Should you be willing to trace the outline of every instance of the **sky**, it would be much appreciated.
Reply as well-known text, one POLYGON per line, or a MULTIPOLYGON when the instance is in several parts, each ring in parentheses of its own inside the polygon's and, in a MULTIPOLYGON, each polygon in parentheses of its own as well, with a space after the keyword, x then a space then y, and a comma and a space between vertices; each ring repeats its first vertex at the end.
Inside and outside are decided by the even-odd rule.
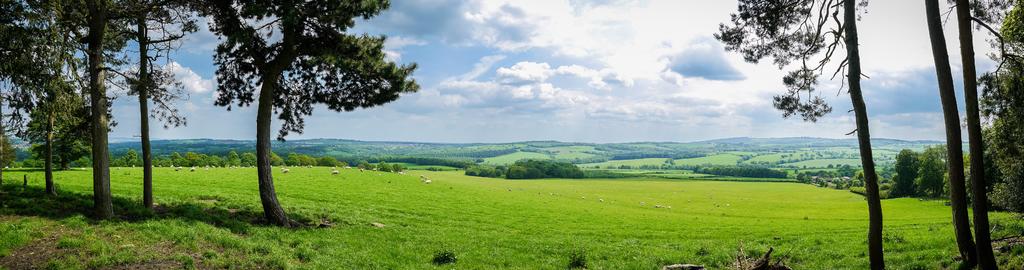
MULTIPOLYGON (((399 0, 373 19, 359 21, 350 33, 388 36, 385 47, 389 59, 401 63, 417 63, 415 77, 422 89, 383 106, 337 113, 319 105, 307 120, 303 134, 292 133, 287 139, 334 138, 380 141, 455 142, 502 142, 540 140, 583 142, 688 141, 733 137, 799 137, 851 138, 854 125, 849 96, 840 90, 841 76, 830 81, 826 73, 818 90, 835 110, 814 124, 796 118, 786 119, 771 104, 772 96, 783 93, 782 72, 768 60, 758 64, 746 63, 738 54, 726 52, 713 35, 737 8, 736 1, 616 0, 399 0)), ((943 123, 922 1, 871 1, 859 24, 862 66, 866 78, 862 81, 873 137, 915 140, 944 138, 943 123)), ((214 74, 213 51, 219 40, 202 26, 200 31, 189 36, 169 59, 159 61, 181 80, 189 97, 178 104, 188 123, 183 127, 165 129, 153 121, 152 136, 157 139, 211 138, 218 139, 255 139, 255 107, 227 109, 213 105, 217 85, 214 74)), ((113 137, 130 138, 138 134, 138 99, 115 92, 113 137)), ((946 19, 945 32, 963 116, 958 37, 952 14, 946 19)), ((993 69, 986 32, 975 31, 979 72, 993 69)))

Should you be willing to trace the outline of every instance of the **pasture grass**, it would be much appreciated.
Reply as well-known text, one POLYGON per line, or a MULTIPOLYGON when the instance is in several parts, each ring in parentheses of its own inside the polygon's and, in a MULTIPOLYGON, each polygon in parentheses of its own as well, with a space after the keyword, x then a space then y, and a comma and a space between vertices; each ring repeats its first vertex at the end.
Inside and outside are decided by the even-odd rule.
POLYGON ((516 152, 493 157, 485 158, 483 163, 491 165, 508 165, 520 160, 529 159, 545 160, 552 159, 551 156, 546 154, 533 152, 527 152, 519 151, 521 152, 516 152))
POLYGON ((806 160, 797 162, 781 164, 780 166, 794 166, 798 168, 827 168, 829 164, 835 167, 839 167, 844 165, 848 165, 852 167, 860 167, 862 162, 858 159, 815 159, 813 160, 806 160))
MULTIPOLYGON (((867 213, 864 199, 853 193, 793 183, 757 183, 652 179, 561 180, 510 180, 464 176, 459 172, 410 171, 405 175, 348 169, 333 177, 328 167, 294 168, 287 174, 274 170, 278 197, 290 216, 308 226, 297 228, 281 228, 263 225, 254 169, 201 169, 193 172, 156 168, 154 179, 157 211, 140 209, 141 169, 113 168, 111 174, 117 220, 98 221, 87 218, 91 205, 91 171, 82 170, 55 173, 60 195, 54 199, 42 194, 42 173, 37 171, 7 171, 0 195, 0 265, 9 266, 29 250, 47 250, 51 256, 39 259, 41 268, 75 269, 160 266, 179 268, 370 269, 565 269, 582 263, 589 269, 654 269, 672 263, 694 263, 716 268, 729 267, 742 246, 744 253, 756 256, 771 247, 794 269, 868 269, 866 250, 867 213), (28 174, 29 187, 14 181, 28 174), (433 179, 431 185, 420 182, 419 175, 433 179)), ((941 202, 906 198, 884 200, 886 262, 892 269, 931 269, 956 267, 956 250, 947 207, 941 202)), ((1004 213, 992 213, 996 237, 1024 234, 1024 224, 1019 217, 1004 213)))
POLYGON ((660 166, 667 163, 665 162, 669 160, 668 158, 644 158, 640 159, 611 160, 605 162, 582 164, 578 165, 579 167, 584 168, 592 168, 595 166, 605 169, 613 169, 618 168, 623 165, 629 166, 632 168, 638 168, 641 166, 660 166))
POLYGON ((704 165, 727 166, 735 165, 741 160, 741 156, 734 154, 724 153, 722 154, 717 154, 703 157, 682 159, 678 159, 674 160, 674 164, 678 165, 699 166, 704 165))

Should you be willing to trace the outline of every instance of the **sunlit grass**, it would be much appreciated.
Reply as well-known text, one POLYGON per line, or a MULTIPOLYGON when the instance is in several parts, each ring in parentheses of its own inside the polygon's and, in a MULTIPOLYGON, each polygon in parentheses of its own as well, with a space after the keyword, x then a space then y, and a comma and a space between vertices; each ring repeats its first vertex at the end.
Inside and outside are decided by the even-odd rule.
MULTIPOLYGON (((286 175, 275 169, 275 181, 280 201, 292 216, 311 226, 326 221, 331 227, 278 228, 260 225, 260 208, 254 169, 199 169, 195 172, 157 168, 153 188, 162 210, 155 213, 135 212, 141 192, 141 169, 118 168, 111 171, 113 192, 119 199, 117 212, 127 220, 95 222, 82 216, 89 211, 92 188, 89 171, 58 172, 56 176, 62 196, 51 200, 38 197, 42 173, 5 171, 4 194, 0 199, 0 254, 9 254, 48 235, 60 235, 56 244, 62 253, 46 263, 62 268, 81 268, 164 263, 187 267, 366 269, 477 269, 500 268, 525 269, 566 269, 572 256, 582 250, 590 269, 653 269, 670 263, 694 263, 717 267, 727 267, 741 244, 750 252, 762 252, 772 247, 796 269, 867 269, 866 247, 867 213, 864 198, 848 192, 792 183, 754 183, 672 180, 511 180, 469 177, 457 172, 410 171, 405 175, 348 169, 333 177, 330 168, 293 168, 286 175), (458 259, 454 264, 433 265, 434 258, 449 251, 458 259), (31 188, 23 191, 18 180, 23 173, 29 175, 31 188), (420 182, 420 174, 432 179, 431 185, 420 182)), ((893 269, 952 267, 956 251, 947 207, 940 201, 897 199, 883 201, 886 221, 886 260, 893 269)), ((997 212, 993 215, 1002 233, 1024 231, 1019 219, 997 212)))

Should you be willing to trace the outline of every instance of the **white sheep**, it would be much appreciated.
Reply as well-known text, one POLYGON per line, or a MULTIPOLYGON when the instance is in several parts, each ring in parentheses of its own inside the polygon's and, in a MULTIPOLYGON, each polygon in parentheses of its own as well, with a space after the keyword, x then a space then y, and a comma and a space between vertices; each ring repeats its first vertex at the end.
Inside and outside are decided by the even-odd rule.
POLYGON ((179 167, 175 167, 174 169, 175 171, 179 171, 183 168, 179 167))
POLYGON ((333 175, 337 175, 341 173, 336 169, 335 169, 333 170, 332 170, 331 174, 333 175))
POLYGON ((196 168, 195 167, 191 167, 190 170, 190 172, 195 172, 196 170, 196 168))
POLYGON ((423 181, 424 184, 428 184, 432 183, 432 181, 428 179, 423 181))
POLYGON ((282 173, 288 173, 290 170, 287 168, 282 168, 282 173))

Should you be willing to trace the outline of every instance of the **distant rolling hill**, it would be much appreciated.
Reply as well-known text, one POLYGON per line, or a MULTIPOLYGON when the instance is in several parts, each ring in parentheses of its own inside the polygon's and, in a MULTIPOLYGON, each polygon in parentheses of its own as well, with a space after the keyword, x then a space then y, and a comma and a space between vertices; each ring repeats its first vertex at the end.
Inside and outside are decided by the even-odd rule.
MULTIPOLYGON (((805 137, 761 138, 738 137, 692 142, 584 143, 549 141, 536 141, 501 143, 437 143, 382 141, 364 141, 340 139, 318 139, 279 141, 273 142, 273 150, 279 154, 298 153, 316 156, 329 156, 346 159, 364 159, 388 157, 416 157, 450 159, 493 164, 505 164, 513 162, 518 158, 551 159, 581 164, 605 162, 611 160, 627 160, 656 158, 682 160, 704 157, 728 152, 749 158, 760 155, 787 153, 803 153, 802 156, 808 156, 807 151, 817 151, 825 153, 812 158, 849 158, 856 153, 856 139, 834 139, 805 137)), ((208 154, 223 155, 231 151, 244 152, 254 151, 254 141, 245 140, 198 139, 156 140, 151 143, 155 155, 168 155, 174 152, 194 152, 208 154)), ((920 149, 928 145, 941 144, 937 141, 913 141, 890 139, 873 139, 873 146, 880 150, 875 159, 886 159, 902 148, 920 149)), ((111 154, 120 155, 131 149, 141 149, 138 141, 119 140, 110 144, 111 154)), ((778 164, 788 161, 779 159, 778 164)))

